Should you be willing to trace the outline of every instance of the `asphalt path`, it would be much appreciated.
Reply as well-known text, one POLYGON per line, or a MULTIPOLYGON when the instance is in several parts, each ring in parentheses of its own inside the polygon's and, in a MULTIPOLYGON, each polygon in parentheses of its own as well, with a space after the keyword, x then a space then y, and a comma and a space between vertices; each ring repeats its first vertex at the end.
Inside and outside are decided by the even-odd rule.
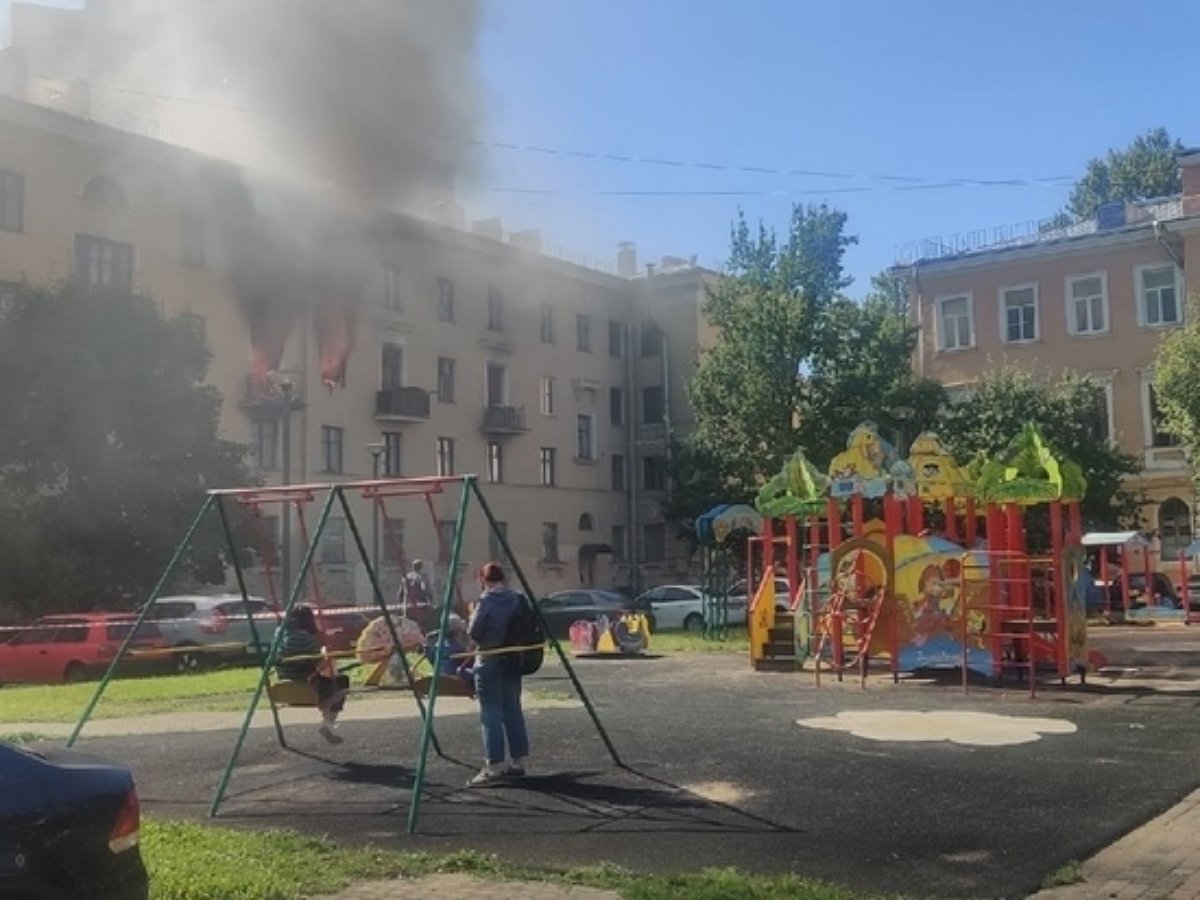
MULTIPOLYGON (((438 716, 436 727, 446 758, 430 753, 417 835, 405 831, 419 749, 420 723, 410 718, 345 722, 345 744, 329 747, 311 727, 288 726, 292 751, 279 748, 272 728, 252 729, 217 821, 236 826, 285 826, 329 835, 341 841, 438 852, 466 848, 495 853, 506 860, 550 867, 609 862, 637 870, 667 872, 731 865, 756 873, 793 873, 826 879, 864 891, 897 892, 916 897, 1022 897, 1067 861, 1084 859, 1200 786, 1196 747, 1200 734, 1200 680, 1191 685, 1179 674, 1200 659, 1200 642, 1191 658, 1181 651, 1166 691, 1145 679, 1063 687, 1044 685, 1034 700, 1020 687, 973 686, 965 695, 953 681, 873 679, 867 689, 829 681, 815 688, 811 673, 754 673, 741 655, 689 654, 657 658, 578 660, 574 664, 624 765, 614 765, 583 707, 537 709, 529 717, 534 747, 529 776, 510 786, 466 789, 465 781, 478 768, 478 726, 472 714, 438 716), (978 713, 1050 719, 1072 733, 1046 733, 1031 742, 993 746, 942 740, 871 740, 851 733, 799 726, 797 720, 882 710, 898 710, 901 722, 929 712, 978 713)), ((133 766, 145 812, 158 817, 203 818, 234 740, 233 730, 88 738, 82 744, 133 766)), ((571 690, 564 672, 551 664, 527 681, 526 690, 561 693, 571 690)), ((1120 663, 1115 629, 1104 652, 1120 663)), ((397 707, 411 706, 412 698, 397 693, 397 707)), ((1130 638, 1142 645, 1149 628, 1130 638)))

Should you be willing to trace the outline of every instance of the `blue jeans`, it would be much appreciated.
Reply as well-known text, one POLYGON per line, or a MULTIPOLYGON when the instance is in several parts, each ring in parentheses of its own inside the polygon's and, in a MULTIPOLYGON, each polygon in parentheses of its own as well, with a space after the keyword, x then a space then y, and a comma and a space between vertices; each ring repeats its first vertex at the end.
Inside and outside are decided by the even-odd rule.
POLYGON ((484 754, 487 765, 497 765, 504 762, 506 741, 510 758, 519 759, 528 755, 529 749, 526 725, 521 706, 522 677, 512 669, 505 657, 492 657, 482 660, 475 673, 476 692, 480 706, 480 716, 484 754))

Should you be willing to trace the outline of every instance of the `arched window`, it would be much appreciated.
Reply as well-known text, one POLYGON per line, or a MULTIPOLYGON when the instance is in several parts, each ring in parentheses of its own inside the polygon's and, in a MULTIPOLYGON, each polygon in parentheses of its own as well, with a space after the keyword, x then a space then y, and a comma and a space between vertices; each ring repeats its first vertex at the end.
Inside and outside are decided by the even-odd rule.
POLYGON ((589 513, 585 512, 580 515, 578 523, 578 529, 581 531, 594 531, 594 521, 592 515, 589 513))
POLYGON ((81 192, 82 198, 97 204, 112 207, 124 208, 128 206, 126 191, 116 179, 105 175, 97 175, 92 177, 85 183, 81 192))
POLYGON ((1186 502, 1176 497, 1172 497, 1162 502, 1158 510, 1158 528, 1160 540, 1160 557, 1164 564, 1178 558, 1179 553, 1191 543, 1192 533, 1191 512, 1186 502))

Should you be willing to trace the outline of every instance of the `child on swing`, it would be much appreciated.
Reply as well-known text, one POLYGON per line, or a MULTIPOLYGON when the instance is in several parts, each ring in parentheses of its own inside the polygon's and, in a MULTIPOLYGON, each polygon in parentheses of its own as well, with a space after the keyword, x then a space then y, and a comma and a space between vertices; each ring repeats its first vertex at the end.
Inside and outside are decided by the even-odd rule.
POLYGON ((280 652, 280 659, 276 667, 280 677, 289 680, 307 680, 316 692, 323 722, 318 731, 330 744, 340 744, 343 740, 336 730, 338 716, 343 708, 350 678, 337 672, 334 660, 325 656, 313 609, 308 606, 297 606, 289 612, 284 623, 285 633, 280 652))

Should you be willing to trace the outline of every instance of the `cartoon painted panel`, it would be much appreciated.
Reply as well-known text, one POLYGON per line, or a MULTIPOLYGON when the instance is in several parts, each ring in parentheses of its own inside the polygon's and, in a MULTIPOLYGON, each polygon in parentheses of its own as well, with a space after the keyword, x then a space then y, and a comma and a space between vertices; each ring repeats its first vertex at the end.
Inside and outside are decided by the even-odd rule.
POLYGON ((910 450, 910 460, 917 483, 919 495, 925 501, 940 501, 951 498, 964 498, 972 495, 971 480, 942 445, 937 435, 931 432, 923 432, 913 443, 910 450))
POLYGON ((893 495, 902 496, 914 493, 915 485, 912 470, 907 462, 900 459, 894 447, 880 437, 874 423, 864 423, 855 428, 847 442, 847 449, 833 458, 829 470, 829 495, 836 498, 846 498, 856 494, 874 498, 881 497, 891 488, 893 495))

